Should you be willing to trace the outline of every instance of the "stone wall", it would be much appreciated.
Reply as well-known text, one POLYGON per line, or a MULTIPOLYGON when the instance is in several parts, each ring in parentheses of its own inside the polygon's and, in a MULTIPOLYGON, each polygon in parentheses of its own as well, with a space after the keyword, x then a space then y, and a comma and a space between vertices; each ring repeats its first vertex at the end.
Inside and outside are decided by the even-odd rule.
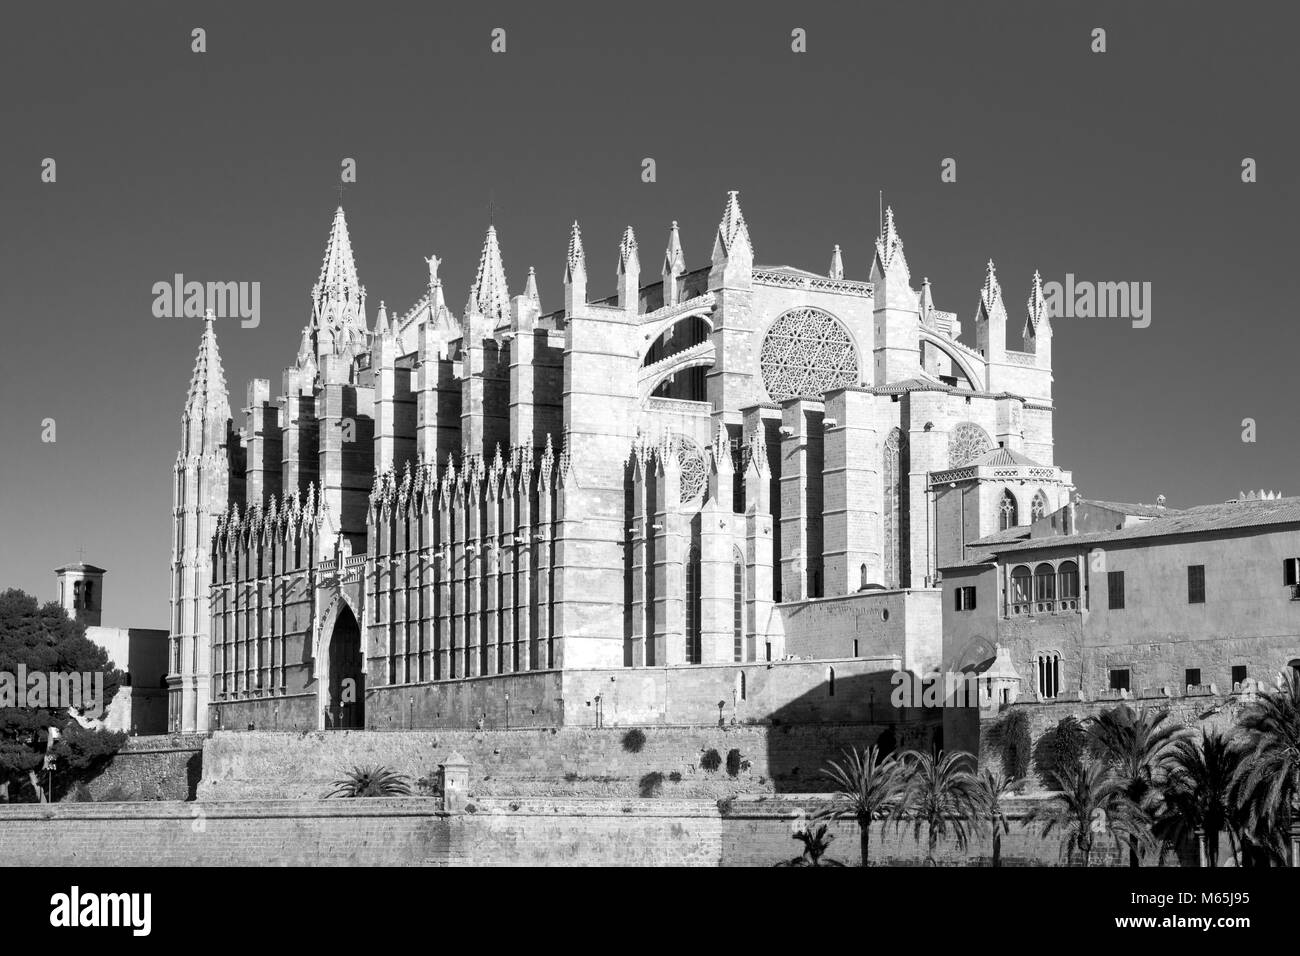
MULTIPOLYGON (((0 807, 0 864, 13 866, 68 865, 86 866, 141 865, 155 866, 576 865, 769 866, 800 854, 802 845, 792 837, 792 825, 824 804, 822 799, 717 802, 703 799, 591 799, 528 797, 509 799, 476 799, 463 814, 444 814, 435 800, 420 798, 308 801, 258 801, 249 803, 16 805, 0 807)), ((1012 808, 1011 832, 1003 838, 1003 861, 1008 865, 1056 865, 1060 860, 1057 840, 1042 840, 1035 829, 1018 825, 1027 806, 1012 808)), ((878 823, 872 833, 872 863, 916 866, 924 858, 924 840, 878 823)), ((835 840, 827 857, 854 866, 859 860, 857 828, 851 821, 836 821, 831 827, 835 840)), ((941 844, 938 859, 944 865, 987 865, 990 850, 984 837, 966 854, 949 842, 941 844)), ((1106 847, 1093 856, 1093 866, 1118 861, 1115 848, 1106 847)))
POLYGON ((438 765, 456 750, 470 763, 470 794, 478 796, 572 795, 634 797, 650 791, 664 798, 693 797, 721 798, 742 793, 773 794, 824 790, 826 784, 820 770, 849 746, 867 747, 889 732, 899 748, 928 747, 933 739, 936 723, 844 724, 636 729, 643 739, 638 747, 628 728, 413 732, 217 733, 205 742, 199 800, 317 799, 329 791, 332 782, 353 766, 385 765, 409 776, 413 783, 434 778, 438 765), (719 765, 712 770, 710 751, 715 751, 719 765))
POLYGON ((179 801, 193 799, 200 779, 203 735, 172 735, 164 736, 130 737, 101 773, 85 784, 92 800, 114 799, 119 800, 179 801))

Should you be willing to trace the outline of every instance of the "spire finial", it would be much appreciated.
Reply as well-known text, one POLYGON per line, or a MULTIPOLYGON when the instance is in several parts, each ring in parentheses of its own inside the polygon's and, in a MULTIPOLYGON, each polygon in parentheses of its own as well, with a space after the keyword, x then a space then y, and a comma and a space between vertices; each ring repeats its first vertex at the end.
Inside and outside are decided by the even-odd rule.
POLYGON ((628 224, 620 241, 619 249, 618 274, 623 275, 631 271, 639 271, 638 247, 633 228, 628 224))
POLYGON ((509 317, 509 296, 500 249, 494 225, 490 224, 487 231, 476 275, 466 308, 466 314, 476 313, 493 320, 498 321, 509 317))
POLYGON ((833 249, 831 264, 829 272, 829 278, 833 280, 842 280, 844 276, 844 268, 842 258, 841 248, 837 243, 833 249))
POLYGON ((898 232, 892 207, 886 206, 883 215, 880 234, 876 242, 876 266, 881 276, 893 268, 901 268, 904 280, 910 283, 910 274, 903 251, 903 242, 898 232))
POLYGON ((566 258, 565 280, 566 284, 572 284, 575 278, 581 276, 584 280, 586 275, 585 264, 585 254, 583 248, 579 223, 576 219, 572 225, 566 258))

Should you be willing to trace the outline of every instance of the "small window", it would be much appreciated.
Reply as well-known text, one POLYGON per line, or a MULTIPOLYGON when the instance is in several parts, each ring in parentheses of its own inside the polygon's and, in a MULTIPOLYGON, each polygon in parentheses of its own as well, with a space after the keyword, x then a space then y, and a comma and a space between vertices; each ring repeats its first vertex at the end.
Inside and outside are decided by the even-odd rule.
POLYGON ((1185 670, 1185 678, 1184 685, 1195 687, 1201 685, 1201 670, 1198 668, 1190 668, 1185 670))
POLYGON ((1127 667, 1122 669, 1113 669, 1109 671, 1110 685, 1110 689, 1113 691, 1121 690, 1126 691, 1130 691, 1130 671, 1127 667))
POLYGON ((1012 572, 1011 578, 1012 604, 1027 604, 1030 600, 1032 576, 1028 567, 1023 565, 1015 568, 1012 572))
POLYGON ((855 658, 859 656, 859 641, 855 638, 852 643, 853 651, 852 657, 856 657, 855 658))
POLYGON ((1077 564, 1072 561, 1065 561, 1059 567, 1059 596, 1062 601, 1073 601, 1078 599, 1079 593, 1079 581, 1077 564))
POLYGON ((1188 569, 1188 604, 1205 604, 1205 586, 1204 565, 1190 565, 1188 569))
POLYGON ((833 667, 827 669, 828 696, 835 696, 835 672, 833 667))
POLYGON ((1300 583, 1300 558, 1291 557, 1283 560, 1284 570, 1284 585, 1289 586, 1295 586, 1300 583))
POLYGON ((960 611, 967 611, 976 609, 976 588, 973 586, 962 586, 955 590, 956 609, 960 611))
POLYGON ((1247 679, 1248 674, 1246 665, 1236 665, 1231 668, 1231 680, 1234 690, 1240 690, 1242 685, 1247 679))
POLYGON ((1057 652, 1044 652, 1036 655, 1035 662, 1039 699, 1054 699, 1059 695, 1060 685, 1060 658, 1057 652))
POLYGON ((1123 609, 1125 605, 1125 584, 1123 571, 1111 571, 1107 573, 1108 595, 1108 609, 1123 609))

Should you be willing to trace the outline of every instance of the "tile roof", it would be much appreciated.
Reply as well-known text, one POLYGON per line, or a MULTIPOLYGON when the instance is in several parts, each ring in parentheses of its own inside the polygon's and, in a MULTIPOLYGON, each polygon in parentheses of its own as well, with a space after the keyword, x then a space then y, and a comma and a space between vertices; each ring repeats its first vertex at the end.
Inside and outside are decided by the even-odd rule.
POLYGON ((963 467, 967 467, 983 465, 996 466, 1024 465, 1036 467, 1044 467, 1039 463, 1022 454, 1003 447, 997 447, 966 463, 963 467))
POLYGON ((1138 503, 1127 503, 1088 499, 1080 499, 1079 503, 1114 510, 1127 515, 1147 517, 1162 517, 1169 514, 1178 513, 1183 510, 1138 503))
POLYGON ((1010 553, 1186 534, 1211 533, 1247 528, 1300 523, 1300 496, 1267 500, 1250 500, 1200 506, 1179 511, 1164 511, 1159 518, 1119 529, 1066 536, 1033 539, 990 548, 1000 553, 1010 553))

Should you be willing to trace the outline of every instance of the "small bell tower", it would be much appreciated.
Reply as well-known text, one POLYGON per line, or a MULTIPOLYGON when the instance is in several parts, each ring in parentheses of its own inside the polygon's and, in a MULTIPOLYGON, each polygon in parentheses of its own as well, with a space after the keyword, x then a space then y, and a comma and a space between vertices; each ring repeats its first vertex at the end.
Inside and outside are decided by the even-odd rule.
POLYGON ((70 617, 87 626, 100 626, 102 615, 102 580, 107 570, 80 562, 55 569, 59 603, 70 617))

